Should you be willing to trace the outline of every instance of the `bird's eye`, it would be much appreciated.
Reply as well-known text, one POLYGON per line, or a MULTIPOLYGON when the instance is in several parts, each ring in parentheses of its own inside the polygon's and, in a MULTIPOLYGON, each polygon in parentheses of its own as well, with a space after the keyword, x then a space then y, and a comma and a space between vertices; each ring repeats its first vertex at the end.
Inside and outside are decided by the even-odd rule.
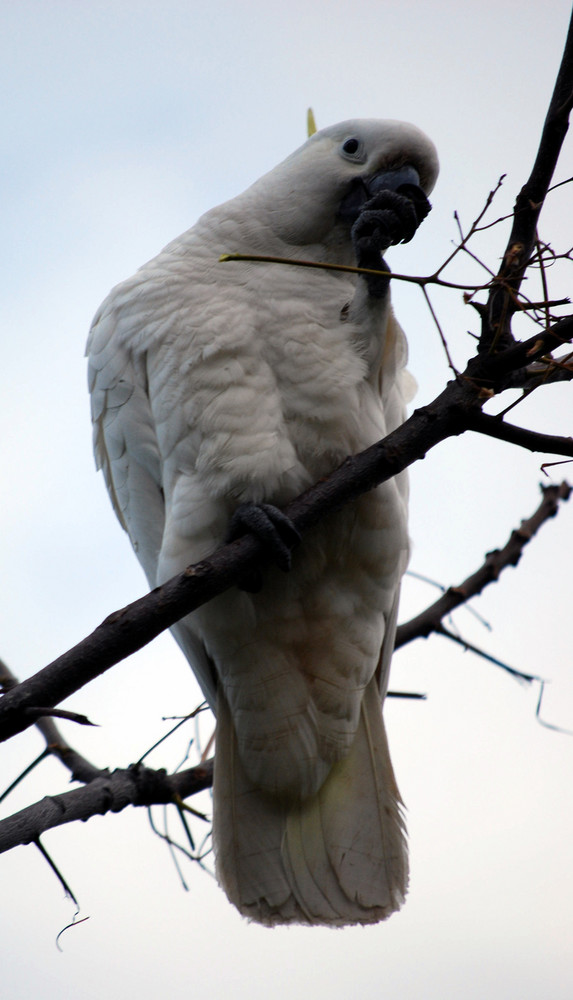
POLYGON ((360 145, 359 141, 355 137, 347 138, 342 147, 343 152, 349 155, 354 155, 359 149, 360 145))

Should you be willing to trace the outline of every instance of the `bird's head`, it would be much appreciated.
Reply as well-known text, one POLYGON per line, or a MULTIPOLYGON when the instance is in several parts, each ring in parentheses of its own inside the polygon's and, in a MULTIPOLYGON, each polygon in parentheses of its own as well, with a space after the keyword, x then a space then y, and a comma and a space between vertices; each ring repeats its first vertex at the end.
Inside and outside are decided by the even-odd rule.
POLYGON ((364 204, 383 188, 394 190, 404 184, 416 184, 428 195, 434 187, 438 173, 438 160, 436 150, 430 139, 414 125, 394 120, 363 119, 346 121, 315 132, 299 149, 253 185, 250 192, 264 207, 268 223, 276 235, 286 243, 300 245, 328 242, 331 235, 345 227, 349 230, 364 204))

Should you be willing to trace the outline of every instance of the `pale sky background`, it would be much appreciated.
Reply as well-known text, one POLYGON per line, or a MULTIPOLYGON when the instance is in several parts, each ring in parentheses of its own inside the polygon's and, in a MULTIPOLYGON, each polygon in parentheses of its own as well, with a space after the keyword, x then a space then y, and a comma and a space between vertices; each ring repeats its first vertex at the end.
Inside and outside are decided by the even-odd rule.
MULTIPOLYGON (((2 188, 0 418, 2 423, 1 656, 23 678, 74 644, 112 611, 144 593, 144 577, 115 519, 92 460, 83 349, 91 318, 108 290, 214 205, 238 193, 304 141, 306 107, 311 104, 321 127, 353 116, 412 120, 434 138, 443 164, 431 215, 412 244, 391 251, 394 270, 428 273, 446 256, 456 235, 454 209, 467 227, 502 172, 508 174, 491 219, 507 212, 529 171, 564 42, 570 4, 472 0, 465 3, 349 0, 270 2, 54 2, 0 2, 2 188)), ((573 994, 573 738, 544 729, 534 719, 538 687, 522 687, 499 669, 435 638, 397 653, 391 685, 429 694, 426 703, 392 701, 385 711, 395 769, 408 810, 412 874, 407 905, 386 923, 363 930, 263 929, 243 922, 208 875, 188 864, 184 893, 166 848, 152 834, 144 811, 132 811, 51 832, 43 839, 79 897, 85 923, 64 934, 61 954, 53 941, 75 910, 35 848, 20 848, 0 860, 0 989, 5 1000, 151 998, 398 998, 402 1000, 569 1000, 573 994)), ((412 471, 412 568, 447 585, 461 580, 537 506, 542 457, 469 435, 438 447, 412 471)), ((571 641, 573 502, 475 607, 493 627, 489 632, 466 610, 455 616, 460 632, 516 667, 551 680, 542 713, 552 723, 573 729, 571 641)), ((183 714, 200 700, 190 672, 173 641, 165 636, 69 701, 101 726, 88 732, 64 723, 64 734, 98 765, 126 766, 166 729, 160 717, 183 714)), ((419 405, 431 401, 448 377, 441 345, 416 287, 395 286, 395 306, 409 338, 419 405)), ((571 387, 548 388, 514 411, 514 421, 556 433, 572 434, 571 387)), ((477 317, 456 292, 434 296, 452 352, 460 366, 471 350, 477 317)), ((573 191, 569 185, 550 198, 540 232, 560 250, 572 245, 573 191)), ((49 761, 10 799, 8 811, 69 785, 59 763, 49 761)), ((1 787, 43 749, 33 730, 1 748, 1 787)), ((501 226, 475 246, 495 269, 508 232, 501 226)), ((429 601, 435 592, 408 581, 401 618, 429 601)), ((152 765, 173 767, 184 750, 184 737, 154 755, 152 765)), ((554 268, 552 296, 570 293, 572 267, 554 268)), ((556 180, 573 175, 573 143, 569 138, 556 180)), ((556 479, 573 475, 566 464, 554 470, 556 479)), ((476 273, 462 262, 451 277, 476 273)))

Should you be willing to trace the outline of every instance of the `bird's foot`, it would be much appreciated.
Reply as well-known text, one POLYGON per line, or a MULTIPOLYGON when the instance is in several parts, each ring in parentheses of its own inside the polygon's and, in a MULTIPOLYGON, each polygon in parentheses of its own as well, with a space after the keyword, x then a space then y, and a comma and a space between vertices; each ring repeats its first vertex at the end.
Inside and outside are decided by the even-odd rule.
MULTIPOLYGON (((232 517, 225 542, 230 542, 247 533, 253 534, 265 547, 272 561, 284 572, 288 572, 292 566, 291 549, 301 541, 301 536, 291 519, 278 508, 271 504, 246 502, 238 506, 232 517)), ((258 568, 244 575, 238 584, 241 589, 254 593, 262 588, 262 572, 258 568)))
MULTIPOLYGON (((410 241, 431 207, 426 195, 418 185, 406 183, 393 190, 383 188, 371 199, 365 203, 351 231, 351 237, 359 267, 390 271, 382 256, 390 246, 410 241)), ((365 275, 370 294, 379 299, 387 293, 390 278, 388 274, 379 276, 365 275)))

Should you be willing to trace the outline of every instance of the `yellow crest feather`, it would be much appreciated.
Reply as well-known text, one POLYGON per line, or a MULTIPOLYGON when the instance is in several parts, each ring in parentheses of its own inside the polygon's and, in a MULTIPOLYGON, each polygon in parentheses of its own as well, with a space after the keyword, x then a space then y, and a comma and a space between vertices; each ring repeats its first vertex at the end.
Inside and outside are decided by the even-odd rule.
POLYGON ((317 130, 317 128, 313 110, 312 108, 308 108, 307 113, 307 134, 309 139, 317 130))

